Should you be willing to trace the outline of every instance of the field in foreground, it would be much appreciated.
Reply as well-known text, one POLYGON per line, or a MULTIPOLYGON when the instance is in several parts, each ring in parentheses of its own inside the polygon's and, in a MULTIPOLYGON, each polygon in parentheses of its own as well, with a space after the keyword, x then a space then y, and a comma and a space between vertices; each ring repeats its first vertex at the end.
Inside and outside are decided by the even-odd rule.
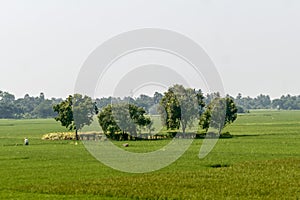
MULTIPOLYGON (((195 140, 183 156, 171 165, 158 171, 144 174, 130 174, 116 171, 104 165, 91 156, 81 143, 76 144, 72 141, 44 141, 39 138, 45 133, 66 130, 52 119, 40 120, 0 120, 0 199, 150 199, 260 199, 300 199, 300 111, 254 111, 249 114, 240 115, 235 123, 227 127, 225 131, 230 131, 235 137, 228 139, 220 139, 211 153, 202 160, 197 157, 203 140, 195 140), (23 146, 22 143, 25 136, 30 138, 30 146, 23 146)), ((141 152, 150 151, 169 142, 165 140, 160 141, 130 141, 127 151, 141 152)), ((124 142, 115 142, 121 147, 124 142)))

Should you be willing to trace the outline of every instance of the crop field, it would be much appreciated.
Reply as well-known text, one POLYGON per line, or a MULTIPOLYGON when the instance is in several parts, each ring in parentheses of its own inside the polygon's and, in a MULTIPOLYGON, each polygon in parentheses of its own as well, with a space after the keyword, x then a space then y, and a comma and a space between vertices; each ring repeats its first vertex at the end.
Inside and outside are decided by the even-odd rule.
MULTIPOLYGON (((219 139, 213 150, 203 159, 197 158, 203 139, 195 139, 190 147, 177 161, 162 169, 154 172, 137 174, 127 173, 114 170, 95 159, 85 148, 81 142, 69 141, 51 141, 41 140, 42 135, 46 133, 67 131, 52 119, 10 120, 0 120, 0 199, 300 199, 300 111, 280 111, 261 110, 239 115, 237 121, 225 128, 224 132, 229 131, 234 137, 219 139), (25 137, 29 138, 30 145, 24 146, 23 141, 25 137)), ((130 144, 125 150, 135 152, 149 152, 166 144, 171 140, 155 140, 151 141, 125 141, 130 144)), ((113 141, 118 146, 123 148, 124 141, 113 141)))

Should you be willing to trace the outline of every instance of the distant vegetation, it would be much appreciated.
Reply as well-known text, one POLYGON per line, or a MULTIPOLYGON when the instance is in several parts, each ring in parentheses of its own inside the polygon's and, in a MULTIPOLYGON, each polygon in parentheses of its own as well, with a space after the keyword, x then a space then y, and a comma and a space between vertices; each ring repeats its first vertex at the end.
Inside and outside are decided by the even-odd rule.
MULTIPOLYGON (((22 98, 16 99, 14 95, 8 92, 0 91, 0 118, 13 119, 20 119, 43 118, 51 118, 56 117, 57 114, 53 111, 53 106, 62 102, 64 100, 61 98, 54 98, 46 99, 44 94, 42 91, 39 96, 34 97, 27 94, 22 98)), ((248 96, 246 97, 242 96, 242 94, 239 94, 235 97, 227 96, 234 100, 234 101, 237 106, 239 114, 254 109, 265 109, 296 110, 300 110, 300 95, 296 96, 289 95, 282 95, 280 98, 271 100, 270 96, 262 94, 254 98, 248 96)), ((136 98, 127 97, 123 99, 137 106, 145 109, 147 113, 154 114, 158 114, 155 105, 163 98, 163 94, 156 92, 152 97, 142 94, 136 98)), ((108 105, 113 101, 120 101, 120 98, 108 97, 103 97, 101 98, 97 98, 93 101, 95 101, 99 110, 101 110, 108 105)), ((203 100, 207 106, 214 98, 215 98, 216 94, 206 94, 203 100)))
POLYGON ((236 98, 234 98, 235 103, 240 107, 245 110, 258 109, 267 109, 288 110, 300 110, 300 95, 296 96, 293 96, 289 94, 287 95, 282 95, 279 99, 275 99, 271 100, 270 96, 261 94, 258 96, 254 98, 248 97, 250 96, 244 97, 239 93, 236 98))
POLYGON ((14 95, 7 92, 4 92, 0 91, 0 118, 14 119, 18 119, 41 118, 51 118, 56 116, 56 114, 53 109, 53 105, 54 105, 62 101, 62 99, 50 98, 52 99, 45 99, 44 93, 40 93, 39 97, 34 97, 30 96, 27 94, 22 98, 16 99, 14 95))

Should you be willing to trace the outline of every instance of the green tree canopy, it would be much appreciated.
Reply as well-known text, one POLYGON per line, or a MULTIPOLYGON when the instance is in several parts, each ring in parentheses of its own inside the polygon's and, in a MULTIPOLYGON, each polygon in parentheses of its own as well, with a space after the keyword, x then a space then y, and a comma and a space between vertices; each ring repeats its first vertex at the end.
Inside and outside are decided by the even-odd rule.
POLYGON ((119 139, 118 133, 122 132, 122 136, 125 141, 128 133, 134 136, 138 135, 137 134, 137 126, 143 127, 149 125, 151 122, 150 118, 145 116, 146 111, 142 108, 136 106, 132 104, 120 103, 115 104, 111 104, 102 109, 98 116, 98 120, 101 127, 105 134, 109 137, 115 139, 119 139))
POLYGON ((0 91, 0 118, 14 118, 15 116, 16 106, 14 105, 15 97, 15 96, 7 92, 4 92, 0 91))
POLYGON ((92 101, 91 97, 85 96, 80 95, 82 94, 76 94, 73 96, 71 95, 70 94, 68 98, 60 103, 53 106, 54 111, 58 113, 58 116, 54 118, 56 121, 60 121, 62 126, 64 126, 70 130, 75 130, 76 132, 76 137, 78 140, 78 134, 77 132, 86 125, 90 125, 92 123, 94 114, 98 113, 97 112, 97 109, 96 104, 92 101))
POLYGON ((205 105, 204 100, 203 102, 204 97, 201 90, 197 90, 190 88, 185 88, 181 85, 175 85, 171 87, 165 92, 160 102, 161 108, 160 106, 159 112, 162 116, 163 124, 169 129, 177 129, 181 126, 183 133, 185 133, 187 126, 191 126, 196 119, 200 117, 202 110, 205 105))
POLYGON ((217 133, 220 134, 222 129, 227 125, 235 121, 237 117, 237 108, 232 98, 226 97, 227 98, 222 98, 218 97, 213 100, 207 107, 201 118, 199 123, 202 128, 206 130, 206 133, 210 127, 215 129, 219 132, 217 133))

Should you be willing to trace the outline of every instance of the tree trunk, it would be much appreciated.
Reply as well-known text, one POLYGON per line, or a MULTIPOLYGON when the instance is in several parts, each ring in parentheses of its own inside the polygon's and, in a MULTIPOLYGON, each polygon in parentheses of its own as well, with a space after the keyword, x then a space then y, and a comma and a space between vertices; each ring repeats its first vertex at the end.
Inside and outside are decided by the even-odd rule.
POLYGON ((75 134, 76 140, 79 140, 78 131, 79 130, 75 129, 75 134))
POLYGON ((219 133, 218 133, 220 137, 222 130, 222 125, 220 123, 219 128, 219 133))
POLYGON ((182 134, 184 139, 185 137, 186 126, 183 122, 182 125, 182 131, 183 133, 182 134))

